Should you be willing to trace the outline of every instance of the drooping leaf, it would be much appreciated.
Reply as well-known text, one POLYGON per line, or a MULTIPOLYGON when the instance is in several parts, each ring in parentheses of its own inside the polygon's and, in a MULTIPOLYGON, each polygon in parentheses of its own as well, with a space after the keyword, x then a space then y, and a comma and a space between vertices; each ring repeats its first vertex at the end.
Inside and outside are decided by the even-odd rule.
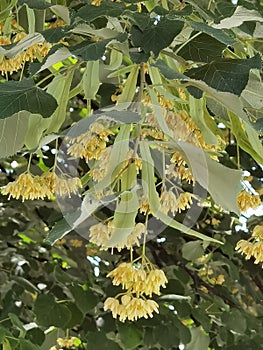
MULTIPOLYGON (((64 219, 59 220, 54 226, 48 233, 46 240, 48 242, 51 244, 53 244, 58 240, 62 238, 68 233, 72 230, 72 228, 67 219, 63 218, 64 219)), ((73 220, 73 218, 77 219, 76 214, 74 216, 73 214, 71 219, 73 220)))
POLYGON ((157 191, 156 192, 155 184, 154 163, 150 152, 149 145, 144 141, 140 141, 140 148, 141 156, 143 161, 142 166, 142 185, 145 196, 148 200, 151 211, 166 225, 184 233, 191 236, 201 239, 205 241, 209 241, 221 244, 221 242, 205 235, 192 229, 177 221, 165 214, 160 210, 160 203, 157 191))
POLYGON ((132 102, 136 91, 136 87, 139 70, 139 66, 137 65, 132 68, 130 73, 126 81, 123 89, 121 94, 118 97, 118 103, 132 102))
POLYGON ((9 81, 4 83, 0 83, 0 119, 3 119, 23 110, 28 111, 32 113, 40 114, 44 117, 49 117, 55 110, 57 106, 57 102, 53 96, 41 89, 35 86, 33 79, 24 79, 20 81, 9 81))
POLYGON ((47 129, 47 133, 57 132, 65 120, 66 116, 67 106, 71 84, 73 77, 74 73, 74 69, 70 69, 67 74, 61 75, 57 75, 49 85, 47 91, 51 95, 56 98, 58 106, 54 112, 49 119, 49 124, 47 129))
POLYGON ((212 37, 223 44, 227 45, 231 45, 235 43, 235 39, 225 33, 223 30, 217 29, 206 23, 202 23, 198 22, 190 21, 190 24, 192 28, 196 31, 204 33, 212 37))
POLYGON ((263 163, 263 147, 259 139, 259 138, 258 134, 248 122, 244 122, 244 128, 238 117, 231 113, 229 113, 229 117, 231 122, 231 129, 236 139, 236 141, 239 147, 252 156, 255 160, 256 161, 261 164, 263 163))
POLYGON ((194 177, 198 183, 210 193, 215 202, 221 205, 225 209, 239 214, 239 211, 237 203, 237 196, 242 189, 241 184, 242 171, 229 168, 211 159, 209 155, 201 149, 187 143, 179 142, 177 144, 185 155, 188 164, 194 177), (227 182, 224 180, 227 179, 227 182))
POLYGON ((37 317, 37 321, 40 325, 48 327, 49 326, 61 327, 62 328, 68 323, 71 317, 71 314, 68 308, 64 305, 55 301, 53 295, 49 294, 40 294, 37 298, 34 305, 34 311, 37 317))
POLYGON ((44 41, 44 37, 39 33, 31 33, 33 34, 28 34, 14 45, 10 45, 10 48, 6 49, 7 48, 0 47, 0 55, 3 55, 9 59, 14 57, 28 48, 38 43, 42 43, 44 41))
POLYGON ((226 45, 208 35, 204 33, 202 33, 191 40, 189 40, 189 43, 182 47, 183 48, 176 53, 181 56, 186 60, 190 60, 196 62, 205 62, 209 63, 212 60, 217 59, 222 57, 222 52, 226 47, 226 45))
POLYGON ((166 18, 161 18, 161 20, 157 23, 153 21, 150 25, 142 30, 135 25, 132 26, 131 31, 131 38, 135 47, 141 48, 144 52, 148 53, 153 52, 157 56, 161 50, 169 46, 173 40, 175 36, 177 36, 181 31, 183 27, 183 22, 178 20, 170 20, 166 18))
POLYGON ((45 62, 37 72, 38 73, 52 66, 53 65, 66 59, 72 55, 68 48, 64 47, 57 48, 59 49, 55 51, 55 52, 48 56, 45 62))
POLYGON ((248 59, 219 59, 210 63, 209 63, 197 68, 193 68, 185 72, 185 75, 195 80, 199 80, 203 81, 208 85, 217 90, 225 92, 229 92, 238 95, 240 95, 245 88, 248 82, 249 77, 249 73, 251 69, 261 69, 261 60, 259 54, 253 57, 248 59))
POLYGON ((23 147, 28 128, 28 122, 30 117, 30 113, 26 111, 21 111, 8 118, 2 119, 0 121, 0 158, 8 157, 13 155, 17 152, 23 147))
POLYGON ((118 344, 107 338, 104 332, 100 331, 96 331, 98 332, 88 332, 87 336, 88 342, 88 346, 89 350, 96 350, 106 348, 104 349, 111 350, 121 350, 121 349, 118 344))
POLYGON ((214 24, 213 27, 219 29, 229 29, 233 28, 238 27, 245 22, 248 21, 257 22, 255 21, 262 22, 263 22, 263 19, 259 12, 253 9, 253 10, 248 9, 242 6, 237 6, 235 11, 231 17, 227 17, 221 20, 219 24, 214 24))
POLYGON ((50 121, 48 118, 44 118, 40 115, 36 114, 30 114, 29 117, 28 126, 24 141, 25 145, 28 149, 33 149, 37 147, 44 132, 48 127, 50 123, 50 121))
POLYGON ((100 83, 99 74, 99 68, 100 70, 99 60, 95 60, 97 61, 91 61, 87 62, 87 63, 84 74, 83 73, 82 83, 84 94, 85 99, 95 99, 97 93, 101 82, 100 83))
POLYGON ((62 27, 59 27, 47 29, 41 33, 47 42, 52 43, 57 43, 64 38, 69 37, 72 35, 70 30, 71 30, 72 27, 70 26, 66 26, 62 27))

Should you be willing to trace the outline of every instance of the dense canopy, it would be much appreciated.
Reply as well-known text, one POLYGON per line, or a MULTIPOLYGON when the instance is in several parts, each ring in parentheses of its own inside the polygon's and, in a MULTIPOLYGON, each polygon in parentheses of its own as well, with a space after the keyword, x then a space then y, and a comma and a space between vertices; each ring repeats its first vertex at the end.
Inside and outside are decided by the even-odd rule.
POLYGON ((114 350, 232 350, 263 349, 262 321, 263 315, 263 221, 262 216, 263 146, 263 95, 262 72, 263 37, 263 2, 259 0, 245 1, 216 0, 184 1, 175 0, 121 1, 93 0, 1 0, 0 5, 0 243, 0 347, 4 350, 59 350, 63 349, 114 350))

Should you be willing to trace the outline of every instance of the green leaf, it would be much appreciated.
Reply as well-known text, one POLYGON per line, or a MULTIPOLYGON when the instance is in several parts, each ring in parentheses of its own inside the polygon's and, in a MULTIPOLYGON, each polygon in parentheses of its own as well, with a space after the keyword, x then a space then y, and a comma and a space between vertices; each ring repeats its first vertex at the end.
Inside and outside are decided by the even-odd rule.
POLYGON ((88 332, 87 337, 87 349, 92 350, 104 349, 111 350, 121 350, 121 348, 114 342, 106 337, 105 333, 102 332, 102 331, 99 331, 95 332, 88 332))
POLYGON ((17 315, 16 315, 12 313, 8 313, 8 316, 13 326, 13 327, 17 328, 20 332, 19 335, 20 337, 24 337, 26 332, 25 327, 24 329, 24 325, 20 320, 17 315))
POLYGON ((63 328, 69 321, 71 317, 71 314, 69 310, 66 306, 55 301, 54 297, 50 294, 46 295, 41 293, 37 298, 34 305, 34 313, 36 314, 37 322, 42 326, 47 326, 45 327, 53 326, 63 328))
POLYGON ((40 140, 44 132, 48 127, 50 123, 50 119, 48 118, 44 118, 40 115, 36 114, 30 114, 29 117, 28 126, 24 141, 25 145, 28 149, 33 149, 38 147, 39 145, 40 140))
POLYGON ((178 334, 175 330, 174 326, 168 325, 164 325, 160 324, 160 326, 156 327, 155 332, 155 336, 156 340, 161 346, 163 348, 167 350, 169 350, 175 347, 177 348, 180 342, 178 335, 178 334))
POLYGON ((51 4, 44 0, 18 0, 18 5, 21 6, 24 4, 25 4, 30 8, 34 9, 43 10, 48 8, 52 5, 51 4))
POLYGON ((218 144, 217 138, 214 133, 210 130, 206 122, 205 117, 206 106, 206 102, 204 98, 196 99, 190 95, 189 98, 190 115, 193 120, 195 123, 198 129, 200 129, 202 136, 204 140, 207 144, 218 144))
POLYGON ((137 80, 139 71, 139 66, 137 65, 132 68, 123 88, 122 92, 118 97, 118 103, 131 102, 132 102, 136 91, 137 80))
POLYGON ((3 347, 3 350, 12 350, 9 340, 6 338, 5 337, 3 344, 2 343, 3 347))
POLYGON ((242 171, 229 168, 211 159, 209 155, 201 149, 187 143, 178 142, 177 145, 181 146, 181 150, 185 155, 188 164, 194 177, 198 183, 210 193, 215 203, 219 204, 226 210, 239 214, 239 209, 237 203, 237 196, 242 188, 241 183, 242 171))
POLYGON ((70 32, 71 26, 65 26, 63 27, 51 28, 43 31, 41 33, 47 42, 52 43, 58 43, 61 39, 72 36, 71 35, 71 30, 70 32))
POLYGON ((190 261, 194 261, 200 257, 204 254, 204 249, 201 241, 192 241, 194 242, 189 242, 185 243, 182 247, 182 254, 183 258, 190 261))
POLYGON ((248 59, 222 59, 209 63, 197 68, 193 68, 185 72, 185 75, 193 79, 203 81, 213 88, 220 91, 233 93, 239 96, 245 88, 248 82, 249 75, 250 69, 261 69, 261 60, 259 54, 253 57, 248 59))
POLYGON ((106 46, 111 40, 112 39, 106 39, 101 41, 93 43, 88 42, 84 42, 79 45, 76 46, 71 48, 71 53, 76 56, 81 58, 82 60, 87 61, 95 61, 101 58, 105 52, 106 46))
POLYGON ((57 75, 48 86, 47 92, 56 98, 58 106, 54 112, 49 119, 49 124, 46 132, 48 133, 57 132, 61 126, 64 122, 66 118, 67 105, 69 97, 69 93, 71 85, 72 80, 74 75, 74 69, 70 69, 66 74, 61 75, 57 75))
POLYGON ((83 76, 82 80, 82 84, 84 92, 84 95, 85 99, 95 99, 100 85, 99 72, 100 64, 99 60, 95 60, 97 61, 91 61, 87 62, 85 70, 83 76))
POLYGON ((76 305, 75 303, 71 302, 67 302, 66 305, 68 309, 69 309, 71 313, 71 317, 69 321, 65 326, 66 329, 71 329, 82 324, 84 317, 83 313, 80 310, 76 305))
POLYGON ((244 123, 245 131, 241 122, 237 116, 231 113, 229 113, 229 117, 231 124, 231 130, 235 137, 238 145, 241 148, 246 152, 252 156, 258 163, 263 163, 263 148, 261 143, 258 137, 258 133, 249 124, 245 122, 244 123))
POLYGON ((243 105, 252 117, 254 119, 262 116, 263 94, 263 84, 261 80, 260 75, 257 75, 253 73, 250 73, 249 79, 248 83, 246 87, 243 91, 241 95, 241 100, 243 105))
POLYGON ((222 321, 228 329, 240 334, 244 334, 247 328, 246 319, 242 313, 238 310, 236 309, 234 309, 230 312, 224 312, 221 317, 222 321))
POLYGON ((76 305, 81 312, 85 315, 85 314, 96 306, 98 302, 98 299, 90 289, 86 290, 85 290, 80 286, 76 285, 70 287, 70 291, 75 301, 76 305))
POLYGON ((228 45, 232 45, 235 43, 235 39, 232 38, 226 34, 223 30, 217 29, 205 23, 196 22, 190 21, 190 24, 191 26, 195 31, 204 33, 212 37, 223 44, 228 45))
POLYGON ((263 22, 263 18, 261 14, 257 11, 253 9, 254 10, 250 10, 246 8, 238 5, 235 11, 231 17, 228 17, 221 20, 219 24, 214 24, 213 27, 219 29, 231 29, 237 27, 238 27, 242 24, 247 21, 258 22, 263 22))
POLYGON ((35 344, 40 345, 45 341, 45 335, 44 330, 43 332, 40 328, 34 327, 36 328, 31 328, 31 329, 27 331, 26 335, 26 339, 30 340, 31 342, 35 344))
POLYGON ((118 328, 120 340, 125 350, 130 350, 137 349, 138 346, 141 345, 143 336, 143 331, 137 327, 133 324, 122 323, 118 323, 118 328))
POLYGON ((69 222, 73 222, 71 220, 77 219, 78 215, 79 217, 79 213, 78 211, 76 216, 76 212, 69 217, 71 218, 65 217, 57 222, 56 223, 53 228, 49 231, 47 236, 46 239, 47 242, 53 245, 56 241, 62 238, 68 233, 73 230, 69 222))
POLYGON ((23 147, 25 140, 28 128, 28 122, 30 117, 30 113, 26 111, 21 111, 8 118, 0 120, 0 157, 8 157, 13 155, 17 152, 23 147))
POLYGON ((207 241, 209 241, 221 244, 221 242, 205 235, 189 228, 160 211, 160 203, 158 195, 155 186, 154 163, 150 152, 149 145, 144 141, 140 141, 140 152, 143 160, 142 167, 142 185, 145 197, 148 198, 150 208, 155 215, 157 217, 164 223, 169 226, 175 229, 183 232, 188 235, 207 241))
POLYGON ((4 55, 6 57, 10 59, 16 56, 27 49, 28 48, 38 43, 42 43, 44 41, 44 37, 39 33, 34 33, 26 35, 23 39, 22 39, 15 44, 13 45, 9 45, 12 46, 8 49, 6 49, 2 47, 0 47, 0 55, 4 55))
POLYGON ((137 26, 133 25, 131 29, 131 38, 133 43, 135 47, 139 47, 143 49, 144 52, 148 53, 152 52, 157 56, 161 50, 169 46, 172 42, 175 36, 177 36, 181 31, 183 27, 184 23, 178 20, 170 20, 164 17, 156 24, 153 20, 151 24, 142 30, 137 26))
POLYGON ((185 346, 185 350, 207 350, 210 342, 210 340, 209 336, 204 333, 201 328, 202 327, 195 327, 197 328, 192 328, 190 329, 191 335, 191 342, 189 343, 185 346))
POLYGON ((38 345, 34 344, 31 342, 25 339, 20 339, 20 345, 19 350, 40 350, 40 347, 38 345))
POLYGON ((206 62, 208 63, 215 59, 222 58, 222 52, 226 47, 226 45, 208 35, 204 33, 200 34, 192 39, 190 37, 188 44, 184 45, 181 50, 176 53, 181 56, 186 60, 190 60, 194 62, 206 62))
POLYGON ((3 119, 23 110, 28 111, 32 113, 40 114, 44 117, 49 117, 55 110, 57 106, 57 103, 54 97, 49 94, 41 89, 35 86, 33 79, 24 79, 20 81, 9 81, 4 83, 0 83, 0 118, 3 119))
POLYGON ((47 56, 46 55, 47 59, 46 58, 45 62, 37 72, 38 73, 52 66, 53 65, 66 59, 72 55, 68 48, 66 47, 60 47, 53 53, 47 56))
POLYGON ((100 17, 117 17, 121 15, 126 8, 125 4, 121 3, 103 2, 99 6, 87 5, 82 7, 77 11, 76 16, 81 18, 85 21, 89 23, 100 17))

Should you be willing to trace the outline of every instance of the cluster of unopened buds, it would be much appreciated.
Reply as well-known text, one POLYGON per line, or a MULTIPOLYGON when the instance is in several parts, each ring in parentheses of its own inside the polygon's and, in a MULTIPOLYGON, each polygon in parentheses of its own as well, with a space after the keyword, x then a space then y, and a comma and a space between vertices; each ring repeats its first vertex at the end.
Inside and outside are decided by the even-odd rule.
POLYGON ((104 303, 104 311, 110 310, 114 318, 119 317, 120 322, 124 322, 126 319, 133 321, 143 317, 147 319, 149 317, 153 317, 153 312, 159 313, 159 306, 157 302, 152 299, 146 298, 148 297, 152 298, 152 294, 160 295, 160 289, 161 287, 165 288, 168 281, 163 271, 157 268, 143 255, 133 262, 127 263, 122 263, 107 275, 107 277, 111 277, 113 285, 117 286, 121 285, 125 292, 121 293, 114 297, 107 298, 104 303))

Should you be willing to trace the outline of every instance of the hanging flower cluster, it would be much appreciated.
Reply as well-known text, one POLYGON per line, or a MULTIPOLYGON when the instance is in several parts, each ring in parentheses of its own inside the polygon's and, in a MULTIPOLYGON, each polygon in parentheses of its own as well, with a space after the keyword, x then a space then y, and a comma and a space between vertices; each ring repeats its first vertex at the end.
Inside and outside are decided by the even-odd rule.
POLYGON ((126 319, 133 321, 143 317, 147 319, 149 317, 153 317, 153 311, 158 313, 159 304, 153 300, 146 297, 152 298, 153 293, 154 294, 160 295, 160 289, 161 287, 165 288, 168 281, 163 271, 157 268, 143 255, 134 261, 129 263, 122 263, 107 275, 107 277, 111 277, 113 285, 117 286, 121 285, 125 292, 113 297, 107 298, 104 303, 104 311, 110 310, 114 318, 120 317, 119 318, 123 323, 126 319))
MULTIPOLYGON (((52 45, 46 42, 40 42, 42 43, 37 43, 31 46, 24 50, 14 57, 8 59, 4 57, 0 65, 0 71, 3 76, 6 72, 11 74, 23 68, 24 64, 27 62, 31 62, 40 57, 45 57, 48 53, 52 45)), ((16 34, 12 40, 8 37, 4 35, 0 36, 0 45, 8 45, 16 43, 22 40, 26 35, 26 33, 22 32, 16 34)))
POLYGON ((59 347, 59 348, 56 346, 52 346, 49 350, 60 350, 62 347, 66 349, 70 349, 74 347, 74 348, 79 345, 80 340, 78 338, 74 337, 69 337, 71 338, 58 338, 57 340, 57 344, 59 347))
POLYGON ((87 160, 96 159, 100 159, 104 150, 106 149, 106 144, 109 140, 109 136, 114 134, 110 129, 106 127, 100 122, 94 122, 90 127, 88 131, 84 133, 77 137, 69 139, 69 143, 72 145, 68 149, 68 153, 73 156, 77 158, 86 158, 87 160))
MULTIPOLYGON (((114 231, 114 227, 111 220, 107 224, 101 223, 96 224, 90 227, 89 232, 90 230, 89 238, 90 242, 95 244, 103 249, 108 249, 106 246, 112 235, 114 231)), ((139 240, 146 231, 146 226, 142 223, 137 223, 132 231, 128 236, 125 241, 119 243, 113 246, 120 252, 124 248, 130 249, 134 246, 140 246, 139 240)))
POLYGON ((251 194, 245 190, 243 190, 238 196, 237 198, 238 204, 239 209, 243 212, 247 211, 250 208, 254 209, 261 205, 261 200, 259 195, 255 195, 251 194))
POLYGON ((44 173, 40 176, 31 174, 30 172, 26 172, 19 175, 17 179, 13 182, 8 183, 1 191, 3 195, 9 195, 9 198, 14 197, 12 198, 18 199, 22 198, 23 202, 25 200, 43 199, 45 198, 50 199, 56 195, 60 195, 61 196, 66 195, 77 194, 79 190, 82 186, 81 180, 77 177, 72 178, 58 177, 54 172, 50 172, 44 173))
POLYGON ((254 260, 255 265, 263 262, 263 226, 261 225, 257 225, 253 230, 252 236, 247 240, 243 240, 243 239, 238 242, 235 249, 240 253, 243 255, 245 255, 245 259, 248 260, 252 257, 256 260, 254 260))

